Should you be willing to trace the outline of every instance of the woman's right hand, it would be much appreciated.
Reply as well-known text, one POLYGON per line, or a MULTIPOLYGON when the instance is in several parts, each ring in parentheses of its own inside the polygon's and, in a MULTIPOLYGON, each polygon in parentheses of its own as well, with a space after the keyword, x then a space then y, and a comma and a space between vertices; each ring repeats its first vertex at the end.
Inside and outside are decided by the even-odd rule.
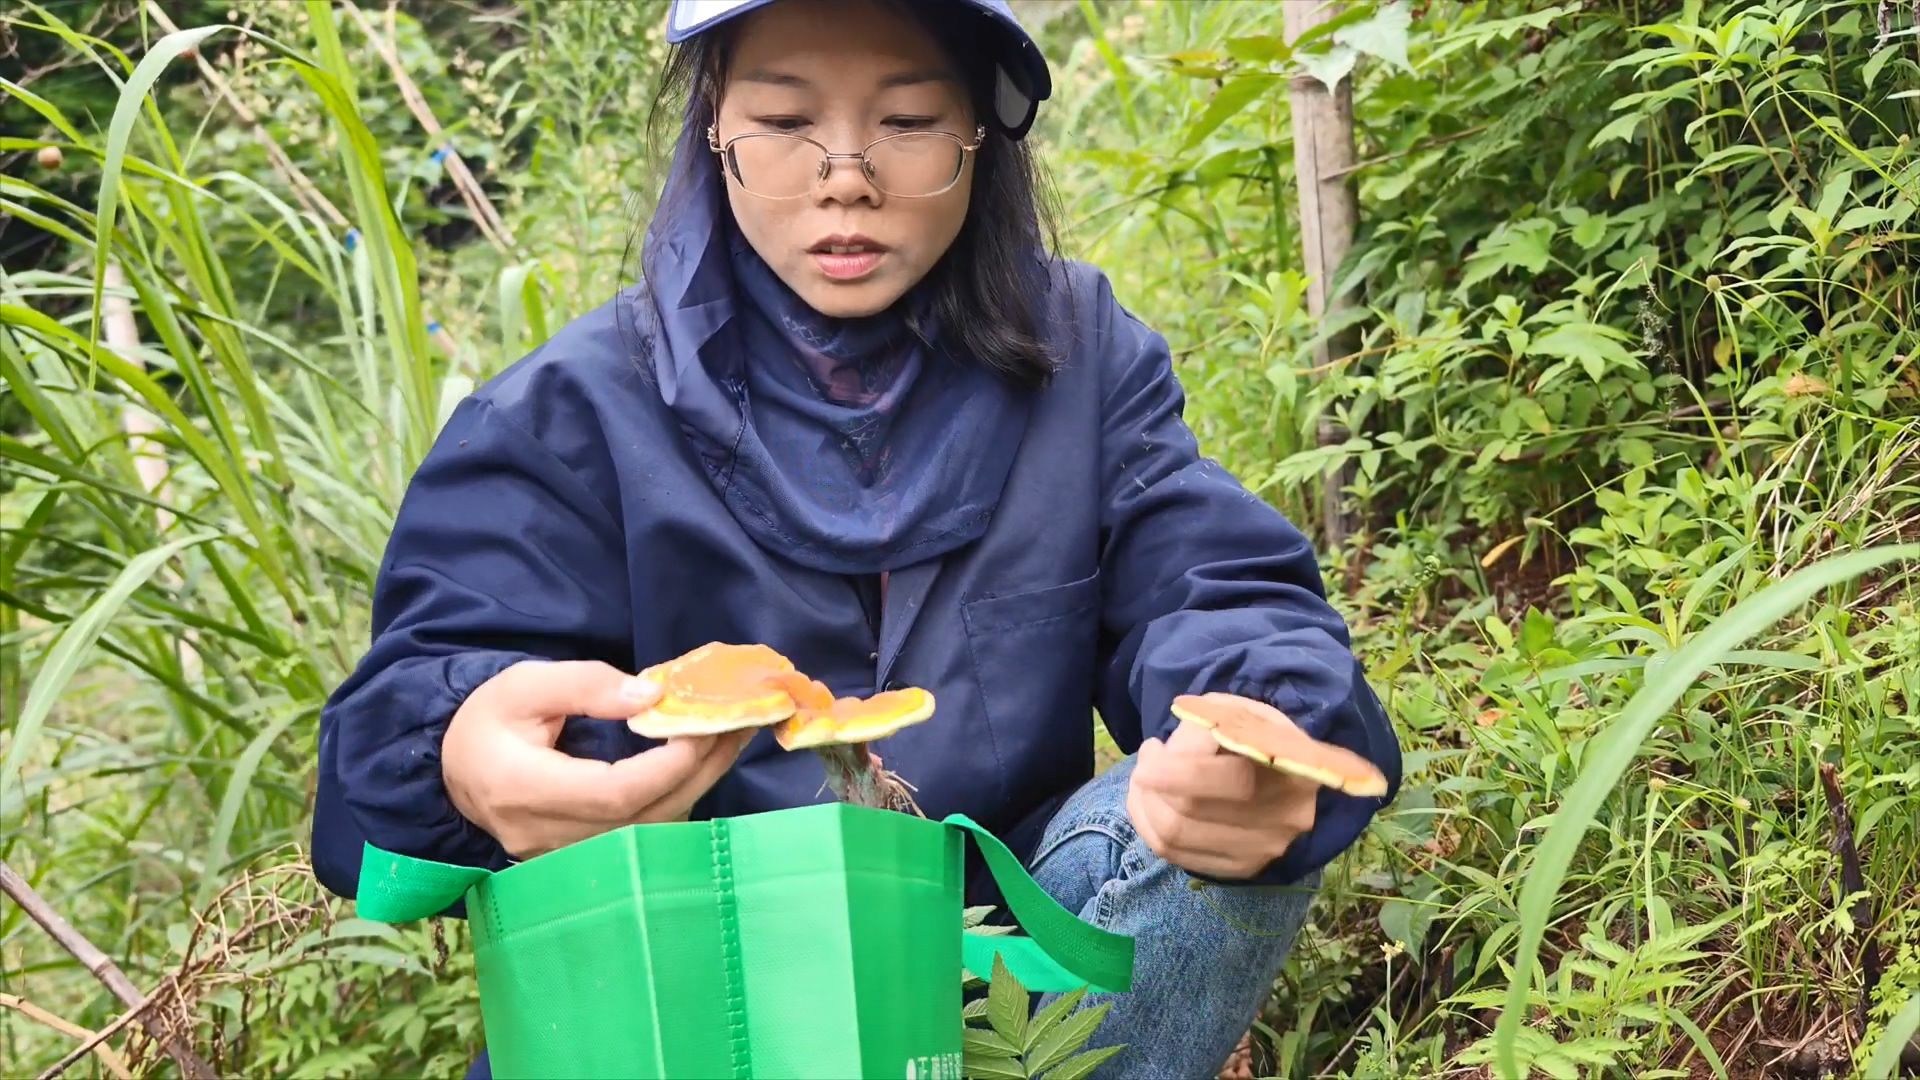
POLYGON ((660 687, 596 661, 521 661, 501 671, 472 691, 454 715, 442 741, 442 774, 454 805, 466 818, 498 840, 510 855, 523 860, 628 824, 685 820, 694 804, 732 765, 755 731, 670 739, 663 745, 612 763, 574 757, 554 748, 566 717, 579 715, 619 723, 659 700, 660 687))

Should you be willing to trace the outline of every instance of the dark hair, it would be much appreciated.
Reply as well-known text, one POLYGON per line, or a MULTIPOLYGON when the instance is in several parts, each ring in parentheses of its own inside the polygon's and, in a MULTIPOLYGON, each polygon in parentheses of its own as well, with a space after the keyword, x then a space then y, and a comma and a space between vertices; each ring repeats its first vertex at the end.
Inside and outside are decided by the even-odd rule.
MULTIPOLYGON (((976 160, 973 184, 965 220, 955 239, 918 288, 930 290, 936 319, 965 353, 1022 386, 1044 386, 1060 362, 1045 333, 1040 305, 1052 279, 1047 264, 1058 249, 1050 189, 1039 161, 1028 141, 1011 139, 993 125, 993 66, 976 58, 990 55, 981 39, 983 18, 959 7, 890 0, 925 26, 954 60, 965 65, 975 113, 987 124, 987 137, 976 160)), ((740 24, 736 20, 671 48, 648 119, 649 138, 656 153, 669 146, 706 146, 704 131, 724 86, 731 45, 740 24), (663 122, 677 125, 670 138, 662 140, 663 122)), ((654 214, 675 214, 677 207, 661 204, 654 214)))

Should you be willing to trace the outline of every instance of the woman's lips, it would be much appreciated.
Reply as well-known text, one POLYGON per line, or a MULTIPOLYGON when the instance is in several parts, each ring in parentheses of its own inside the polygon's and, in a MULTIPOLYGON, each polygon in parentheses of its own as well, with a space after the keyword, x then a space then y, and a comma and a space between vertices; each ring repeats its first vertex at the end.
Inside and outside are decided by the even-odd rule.
POLYGON ((856 280, 870 274, 878 265, 885 253, 878 249, 866 247, 835 247, 810 252, 826 277, 840 281, 856 280))

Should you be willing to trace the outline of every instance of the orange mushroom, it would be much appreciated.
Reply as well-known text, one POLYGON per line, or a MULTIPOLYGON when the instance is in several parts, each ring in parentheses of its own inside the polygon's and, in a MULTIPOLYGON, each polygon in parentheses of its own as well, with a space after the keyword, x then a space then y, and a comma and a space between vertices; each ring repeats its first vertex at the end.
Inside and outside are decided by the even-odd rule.
POLYGON ((784 691, 792 700, 797 710, 803 711, 829 708, 836 698, 826 685, 797 671, 783 671, 768 676, 766 681, 784 691))
POLYGON ((639 674, 661 686, 663 693, 659 702, 629 718, 628 725, 634 732, 653 738, 722 733, 773 724, 792 716, 796 708, 794 698, 775 680, 795 670, 791 661, 769 646, 710 642, 674 659, 646 668, 639 674))
POLYGON ((774 735, 782 747, 789 750, 834 745, 856 745, 872 742, 930 718, 934 711, 934 700, 930 692, 917 688, 881 692, 868 698, 846 697, 830 700, 824 707, 806 706, 776 726, 774 735))
POLYGON ((1312 780, 1318 784, 1353 795, 1378 796, 1387 793, 1387 780, 1378 768, 1364 758, 1344 748, 1311 738, 1280 710, 1264 702, 1232 694, 1215 692, 1175 697, 1171 711, 1178 718, 1206 726, 1222 747, 1276 770, 1312 780))
POLYGON ((720 733, 754 727, 774 726, 776 739, 785 750, 811 749, 824 760, 830 785, 840 798, 853 803, 919 813, 904 782, 883 767, 864 745, 932 717, 934 697, 923 689, 890 690, 867 697, 836 697, 826 685, 798 671, 788 658, 768 646, 711 642, 670 661, 644 669, 640 674, 662 685, 662 699, 627 720, 634 732, 654 738, 720 733))

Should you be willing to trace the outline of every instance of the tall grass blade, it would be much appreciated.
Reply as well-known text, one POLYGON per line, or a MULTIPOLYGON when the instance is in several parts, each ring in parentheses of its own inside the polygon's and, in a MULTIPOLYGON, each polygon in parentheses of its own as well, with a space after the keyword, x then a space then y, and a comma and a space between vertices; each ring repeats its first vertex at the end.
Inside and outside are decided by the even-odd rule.
POLYGON ((1891 1021, 1881 1036, 1863 1071, 1865 1080, 1890 1080, 1897 1075, 1903 1050, 1920 1030, 1920 993, 1916 993, 1891 1021))
POLYGON ((1556 812, 1527 874, 1520 898, 1521 925, 1505 1002, 1495 1033, 1495 1060, 1501 1077, 1521 1078, 1516 1042, 1528 1015, 1526 1000, 1544 930, 1578 844, 1654 726, 1703 672, 1735 651, 1737 647, 1797 609, 1822 590, 1898 560, 1920 558, 1920 544, 1878 547, 1814 563, 1744 600, 1668 657, 1585 756, 1585 767, 1556 812))
POLYGON ((205 861, 206 873, 200 876, 195 909, 204 909, 222 884, 234 829, 247 796, 254 788, 253 780, 265 756, 275 743, 295 722, 312 716, 311 710, 297 708, 260 730, 235 762, 223 794, 205 861))
POLYGON ((184 52, 224 29, 237 29, 222 24, 176 31, 161 38, 141 60, 121 92, 110 123, 99 188, 94 269, 93 320, 89 338, 98 342, 106 270, 112 244, 111 240, 118 207, 121 176, 136 119, 148 93, 167 65, 184 52))
MULTIPOLYGON (((83 664, 91 647, 131 595, 179 552, 222 536, 216 532, 200 532, 176 539, 134 557, 90 606, 68 624, 48 654, 27 695, 23 710, 13 726, 7 753, 0 765, 0 791, 22 782, 24 764, 31 756, 56 698, 83 664)), ((0 803, 14 805, 13 801, 0 794, 0 803)))

